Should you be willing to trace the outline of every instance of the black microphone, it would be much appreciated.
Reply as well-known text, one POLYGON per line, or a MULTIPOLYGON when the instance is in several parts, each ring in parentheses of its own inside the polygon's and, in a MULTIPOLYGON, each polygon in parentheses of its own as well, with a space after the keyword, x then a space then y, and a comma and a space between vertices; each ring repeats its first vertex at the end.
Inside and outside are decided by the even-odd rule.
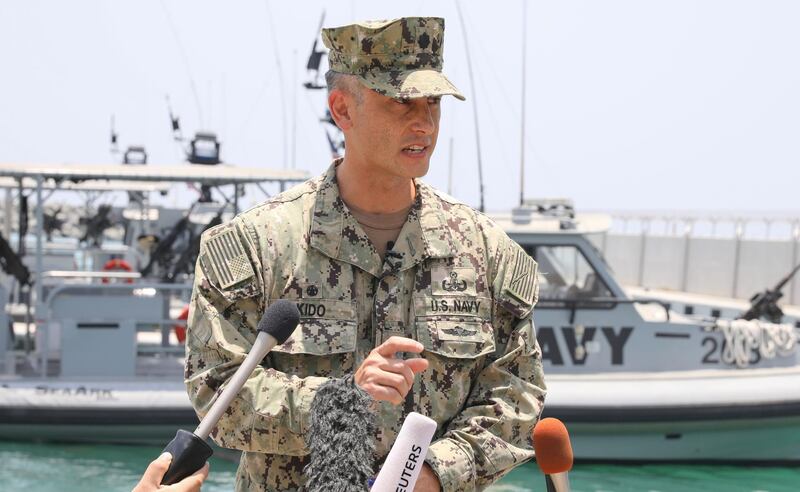
POLYGON ((342 378, 334 378, 324 383, 318 388, 310 407, 310 425, 306 438, 306 443, 310 452, 309 461, 304 470, 307 479, 305 490, 312 492, 332 491, 337 492, 362 492, 368 490, 368 481, 373 473, 376 425, 376 416, 372 408, 374 402, 371 396, 355 384, 353 376, 342 378))
POLYGON ((209 434, 240 390, 255 368, 274 347, 285 342, 299 323, 300 314, 296 304, 283 298, 271 304, 265 312, 258 325, 258 335, 250 351, 208 413, 193 433, 179 429, 175 437, 163 450, 172 454, 173 458, 168 469, 162 478, 161 485, 173 484, 189 476, 201 468, 214 452, 206 442, 209 434))

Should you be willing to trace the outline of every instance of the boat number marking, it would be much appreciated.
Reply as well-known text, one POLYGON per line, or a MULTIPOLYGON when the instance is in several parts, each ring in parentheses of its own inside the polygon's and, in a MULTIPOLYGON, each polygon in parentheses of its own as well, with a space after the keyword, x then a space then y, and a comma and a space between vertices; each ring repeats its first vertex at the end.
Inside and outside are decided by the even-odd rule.
MULTIPOLYGON (((553 365, 559 366, 564 365, 563 351, 568 354, 573 365, 584 365, 589 353, 600 353, 598 342, 594 341, 598 327, 590 326, 581 327, 579 340, 578 330, 572 326, 560 327, 560 331, 566 347, 560 347, 555 328, 546 326, 537 328, 537 337, 542 353, 542 359, 547 360, 553 365)), ((610 363, 615 366, 624 365, 624 348, 633 330, 633 327, 621 327, 617 332, 613 327, 605 326, 599 328, 610 349, 610 363)))
MULTIPOLYGON (((717 338, 711 336, 703 337, 701 344, 707 351, 702 359, 702 364, 718 364, 723 363, 722 356, 727 350, 727 344, 724 339, 721 341, 717 338)), ((761 356, 758 348, 753 348, 751 361, 750 359, 749 364, 758 364, 761 360, 761 356)))

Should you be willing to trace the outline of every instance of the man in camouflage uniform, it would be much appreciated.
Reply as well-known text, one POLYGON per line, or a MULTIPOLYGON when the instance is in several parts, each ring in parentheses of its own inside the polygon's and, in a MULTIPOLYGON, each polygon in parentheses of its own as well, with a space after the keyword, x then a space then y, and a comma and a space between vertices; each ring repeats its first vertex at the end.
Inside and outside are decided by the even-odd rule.
POLYGON ((189 320, 186 372, 189 395, 199 415, 203 417, 252 346, 261 314, 274 299, 297 300, 302 322, 287 342, 275 348, 255 370, 211 435, 220 446, 243 450, 236 490, 296 490, 302 486, 308 451, 305 443, 310 404, 317 388, 329 378, 349 375, 378 402, 377 464, 385 458, 407 413, 416 411, 434 419, 439 425, 415 490, 471 491, 484 488, 532 456, 531 431, 540 414, 545 395, 540 352, 534 333, 532 311, 538 292, 536 263, 488 217, 416 180, 426 173, 438 132, 440 96, 464 97, 441 73, 444 22, 438 18, 407 18, 386 22, 371 22, 323 30, 323 40, 330 50, 329 109, 347 139, 346 157, 333 163, 326 173, 277 196, 204 234, 198 263, 189 320), (380 226, 398 217, 402 219, 395 229, 380 226))

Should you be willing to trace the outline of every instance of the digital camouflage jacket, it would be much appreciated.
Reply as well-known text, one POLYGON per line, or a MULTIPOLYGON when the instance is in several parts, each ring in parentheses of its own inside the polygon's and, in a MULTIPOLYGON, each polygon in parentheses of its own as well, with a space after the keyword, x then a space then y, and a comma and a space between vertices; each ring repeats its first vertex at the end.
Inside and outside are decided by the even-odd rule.
POLYGON ((384 460, 407 414, 414 410, 435 420, 439 427, 426 459, 438 475, 444 491, 480 490, 532 456, 531 432, 541 412, 545 396, 540 350, 535 337, 531 311, 538 295, 537 264, 489 218, 418 181, 416 200, 397 240, 383 262, 339 195, 334 164, 325 174, 293 188, 203 234, 189 316, 185 375, 189 396, 199 416, 204 416, 251 348, 262 313, 270 302, 283 298, 297 301, 302 321, 289 340, 274 349, 255 370, 211 434, 220 446, 243 450, 235 490, 272 491, 301 489, 308 452, 304 437, 309 424, 309 407, 317 388, 329 378, 351 375, 373 348, 395 334, 422 342, 429 368, 417 377, 403 405, 379 404, 376 464, 384 460))

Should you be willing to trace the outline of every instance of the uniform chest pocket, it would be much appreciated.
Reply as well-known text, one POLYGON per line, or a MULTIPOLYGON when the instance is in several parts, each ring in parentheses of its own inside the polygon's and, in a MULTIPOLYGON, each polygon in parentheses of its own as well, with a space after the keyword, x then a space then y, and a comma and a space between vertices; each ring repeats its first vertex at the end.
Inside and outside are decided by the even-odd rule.
POLYGON ((425 350, 445 357, 459 359, 472 359, 495 352, 494 336, 491 324, 478 318, 462 317, 442 317, 417 318, 416 324, 417 338, 424 345, 425 350))
POLYGON ((324 300, 315 300, 313 304, 297 303, 301 313, 300 323, 290 337, 282 344, 275 347, 272 351, 288 354, 326 355, 350 353, 355 351, 356 347, 357 324, 355 320, 355 310, 351 302, 324 300))

